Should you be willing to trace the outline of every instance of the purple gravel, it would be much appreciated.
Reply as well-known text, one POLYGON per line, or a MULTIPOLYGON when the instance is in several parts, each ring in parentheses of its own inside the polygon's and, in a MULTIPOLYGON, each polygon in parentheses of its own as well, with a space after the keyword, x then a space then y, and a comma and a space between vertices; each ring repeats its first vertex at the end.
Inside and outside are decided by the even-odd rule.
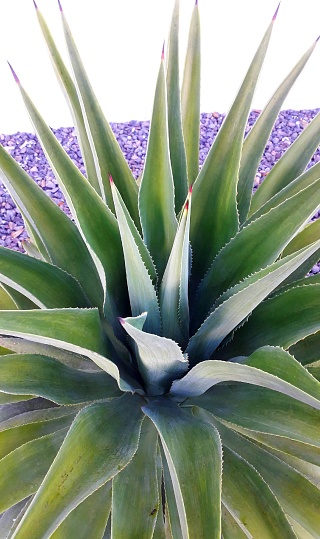
MULTIPOLYGON (((20 132, 10 135, 0 135, 0 142, 21 166, 62 209, 70 215, 67 205, 44 155, 37 138, 34 134, 20 132)), ((266 147, 254 184, 255 190, 276 162, 320 110, 313 110, 284 110, 279 115, 266 147)), ((131 121, 127 123, 111 123, 112 129, 135 177, 138 178, 143 168, 149 130, 149 121, 131 121)), ((16 250, 23 251, 22 241, 28 237, 20 214, 4 186, 0 183, 0 245, 8 247, 16 250)), ((202 165, 225 116, 217 112, 201 114, 200 131, 200 165, 202 165)), ((74 128, 67 128, 51 129, 73 161, 84 174, 85 171, 74 128)), ((250 115, 246 130, 247 134, 261 111, 253 110, 250 115)), ((309 163, 308 168, 320 160, 320 146, 309 163)), ((312 268, 311 273, 316 274, 320 272, 320 262, 312 268)), ((319 211, 312 219, 320 217, 319 211)))

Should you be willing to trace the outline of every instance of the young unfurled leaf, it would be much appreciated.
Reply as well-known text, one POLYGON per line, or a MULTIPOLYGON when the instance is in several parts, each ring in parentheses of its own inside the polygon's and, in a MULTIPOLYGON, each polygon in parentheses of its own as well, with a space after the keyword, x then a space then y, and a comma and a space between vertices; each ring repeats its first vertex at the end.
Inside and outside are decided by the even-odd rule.
POLYGON ((164 60, 161 59, 157 82, 151 123, 144 170, 142 176, 139 194, 139 208, 144 241, 148 248, 153 259, 160 278, 162 277, 173 243, 177 227, 177 222, 175 214, 174 191, 174 186, 172 174, 168 136, 167 104, 166 85, 164 69, 164 60))
POLYGON ((137 354, 137 360, 141 374, 145 382, 148 394, 153 395, 160 395, 165 393, 173 379, 178 378, 188 370, 188 362, 178 345, 172 340, 145 332, 134 326, 134 319, 120 319, 121 324, 136 344, 137 354))

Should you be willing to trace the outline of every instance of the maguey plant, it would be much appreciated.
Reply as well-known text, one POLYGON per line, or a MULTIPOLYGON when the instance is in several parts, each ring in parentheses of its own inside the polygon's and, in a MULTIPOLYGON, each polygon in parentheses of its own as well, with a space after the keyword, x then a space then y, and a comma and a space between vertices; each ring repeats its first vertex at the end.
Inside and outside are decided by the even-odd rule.
POLYGON ((252 197, 254 178, 270 132, 288 92, 315 48, 314 42, 274 94, 244 141, 245 130, 254 92, 276 17, 270 23, 242 84, 199 173, 200 59, 199 5, 194 6, 180 92, 178 36, 179 1, 175 2, 167 46, 161 58, 144 169, 141 178, 136 182, 97 101, 82 64, 63 11, 59 3, 72 72, 70 76, 37 5, 35 10, 57 75, 71 109, 86 169, 85 177, 63 150, 14 73, 14 77, 43 148, 73 216, 69 219, 0 145, 1 178, 22 213, 31 241, 25 245, 28 255, 0 247, 1 310, 0 315, 1 352, 0 363, 0 539, 182 539, 285 539, 320 538, 320 276, 305 277, 320 257, 320 220, 310 221, 320 205, 320 162, 305 170, 320 141, 320 115, 316 116, 278 162, 252 197))

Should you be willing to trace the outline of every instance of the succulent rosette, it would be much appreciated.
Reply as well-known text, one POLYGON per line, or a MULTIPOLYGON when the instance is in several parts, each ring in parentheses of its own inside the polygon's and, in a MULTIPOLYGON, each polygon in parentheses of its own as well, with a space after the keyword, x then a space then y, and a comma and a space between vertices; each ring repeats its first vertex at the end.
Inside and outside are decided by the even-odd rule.
POLYGON ((167 47, 160 63, 144 170, 136 182, 91 87, 60 4, 63 26, 73 74, 69 74, 37 5, 36 12, 58 78, 70 106, 87 175, 83 175, 62 148, 13 72, 34 128, 71 211, 70 220, 0 145, 0 176, 22 214, 30 237, 25 254, 0 247, 1 308, 0 313, 0 539, 217 539, 320 538, 320 276, 305 277, 320 257, 320 220, 310 221, 320 205, 320 162, 305 170, 320 141, 320 115, 316 116, 268 174, 253 196, 254 177, 274 123, 288 92, 316 47, 314 42, 274 94, 244 140, 244 135, 254 92, 276 17, 272 18, 242 84, 200 171, 199 166, 200 74, 200 37, 199 6, 194 5, 181 90, 179 81, 178 50, 179 4, 176 0, 167 47))

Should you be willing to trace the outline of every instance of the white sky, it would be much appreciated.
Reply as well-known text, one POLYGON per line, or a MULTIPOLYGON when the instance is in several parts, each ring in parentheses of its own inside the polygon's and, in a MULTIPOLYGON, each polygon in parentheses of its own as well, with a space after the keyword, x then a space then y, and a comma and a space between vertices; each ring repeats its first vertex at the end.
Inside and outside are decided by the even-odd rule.
MULTIPOLYGON (((167 36, 174 0, 62 0, 63 7, 94 88, 109 121, 148 120, 151 115, 154 88, 163 41, 167 36)), ((39 29, 32 0, 0 0, 1 8, 0 31, 1 40, 0 55, 0 133, 13 133, 17 131, 33 131, 6 62, 11 62, 25 88, 51 127, 72 126, 70 115, 52 69, 39 29)), ((226 112, 229 108, 257 46, 277 6, 277 0, 199 0, 202 36, 202 81, 201 112, 226 112)), ((270 47, 253 105, 254 108, 262 108, 278 85, 305 51, 320 34, 320 0, 282 0, 270 47)), ((313 55, 285 103, 284 108, 320 108, 320 40, 313 55)), ((37 0, 38 5, 46 19, 61 51, 65 55, 57 0, 37 0)), ((186 46, 188 27, 194 0, 181 0, 181 52, 186 46)))

